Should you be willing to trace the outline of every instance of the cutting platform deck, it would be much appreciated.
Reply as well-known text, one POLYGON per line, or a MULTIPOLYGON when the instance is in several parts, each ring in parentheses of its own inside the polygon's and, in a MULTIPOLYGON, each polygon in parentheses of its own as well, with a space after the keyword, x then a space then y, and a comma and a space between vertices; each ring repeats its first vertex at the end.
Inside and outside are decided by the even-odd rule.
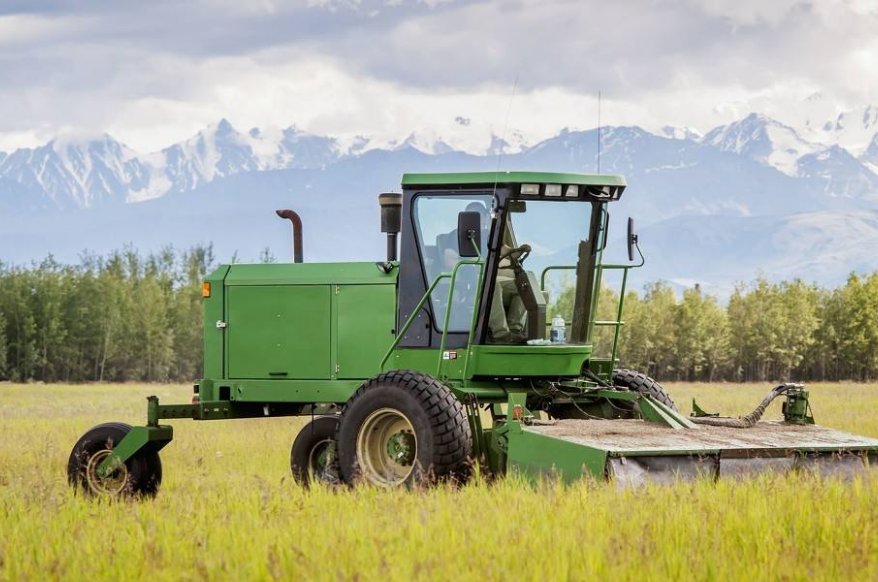
POLYGON ((878 453, 878 440, 849 434, 829 428, 813 425, 793 425, 780 422, 761 422, 748 429, 742 429, 701 425, 691 429, 672 429, 650 422, 639 420, 562 420, 552 425, 527 426, 524 430, 576 443, 588 447, 607 451, 612 455, 652 455, 698 453, 705 454, 736 451, 752 454, 791 451, 806 451, 823 452, 846 451, 853 452, 866 451, 878 453))

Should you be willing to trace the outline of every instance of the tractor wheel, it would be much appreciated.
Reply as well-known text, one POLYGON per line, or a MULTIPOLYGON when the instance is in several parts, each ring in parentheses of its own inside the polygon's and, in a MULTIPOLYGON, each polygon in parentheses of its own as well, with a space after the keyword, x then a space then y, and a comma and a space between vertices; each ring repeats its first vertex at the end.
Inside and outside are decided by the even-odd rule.
POLYGON ((335 438, 339 423, 338 416, 321 416, 305 425, 294 440, 291 451, 290 460, 293 477, 302 487, 308 487, 312 478, 327 484, 336 484, 340 483, 335 451, 335 438))
POLYGON ((345 482, 351 484, 361 480, 369 484, 388 487, 428 484, 444 479, 466 480, 467 463, 472 453, 472 436, 465 409, 446 385, 419 371, 399 370, 382 374, 364 383, 348 401, 340 416, 337 442, 341 475, 345 482))
POLYGON ((129 459, 109 476, 102 478, 97 474, 97 470, 103 460, 109 456, 113 449, 131 430, 131 426, 123 423, 107 423, 96 426, 84 434, 75 444, 68 461, 68 481, 74 489, 90 496, 123 497, 156 496, 162 479, 161 461, 157 452, 140 452, 129 459))
POLYGON ((632 391, 649 396, 676 411, 679 410, 672 399, 658 382, 642 373, 626 369, 618 369, 613 371, 613 385, 625 387, 632 391))

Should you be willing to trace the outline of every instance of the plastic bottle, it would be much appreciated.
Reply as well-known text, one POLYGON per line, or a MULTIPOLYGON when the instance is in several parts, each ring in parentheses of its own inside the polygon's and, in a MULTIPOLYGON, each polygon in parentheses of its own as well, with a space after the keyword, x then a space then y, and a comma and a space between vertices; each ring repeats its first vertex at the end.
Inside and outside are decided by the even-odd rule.
POLYGON ((551 324, 550 337, 551 342, 555 344, 561 344, 566 343, 566 331, 564 319, 559 315, 555 315, 552 320, 551 324))

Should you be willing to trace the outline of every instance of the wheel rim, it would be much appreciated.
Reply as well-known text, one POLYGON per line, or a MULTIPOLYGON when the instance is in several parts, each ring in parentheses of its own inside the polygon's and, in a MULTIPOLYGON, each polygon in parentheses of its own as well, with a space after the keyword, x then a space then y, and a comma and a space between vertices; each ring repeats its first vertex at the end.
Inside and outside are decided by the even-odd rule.
POLYGON ((85 473, 87 485, 92 492, 101 495, 115 496, 121 494, 126 488, 128 481, 128 467, 124 464, 120 464, 111 474, 106 477, 102 478, 98 475, 98 469, 101 464, 112 452, 112 450, 106 449, 97 452, 90 457, 87 464, 85 473))
POLYGON ((371 413, 363 422, 358 432, 356 451, 362 475, 369 483, 382 486, 396 486, 402 484, 412 473, 417 456, 417 438, 411 422, 401 411, 390 408, 382 408, 371 413))
POLYGON ((325 439, 318 442, 314 445, 309 453, 308 462, 308 466, 312 474, 320 480, 327 483, 337 483, 339 479, 337 474, 333 469, 334 454, 333 445, 333 439, 325 439))

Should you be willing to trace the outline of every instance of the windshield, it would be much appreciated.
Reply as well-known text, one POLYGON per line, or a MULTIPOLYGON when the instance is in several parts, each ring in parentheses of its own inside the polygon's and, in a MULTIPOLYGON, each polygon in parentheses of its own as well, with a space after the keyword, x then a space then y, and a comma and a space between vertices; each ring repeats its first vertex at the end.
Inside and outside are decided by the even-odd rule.
POLYGON ((495 277, 489 314, 488 343, 537 343, 541 340, 567 344, 572 316, 576 265, 580 241, 587 238, 592 208, 590 203, 540 200, 510 201, 500 254, 501 259, 495 277), (547 271, 543 286, 543 272, 548 267, 564 267, 547 271))

